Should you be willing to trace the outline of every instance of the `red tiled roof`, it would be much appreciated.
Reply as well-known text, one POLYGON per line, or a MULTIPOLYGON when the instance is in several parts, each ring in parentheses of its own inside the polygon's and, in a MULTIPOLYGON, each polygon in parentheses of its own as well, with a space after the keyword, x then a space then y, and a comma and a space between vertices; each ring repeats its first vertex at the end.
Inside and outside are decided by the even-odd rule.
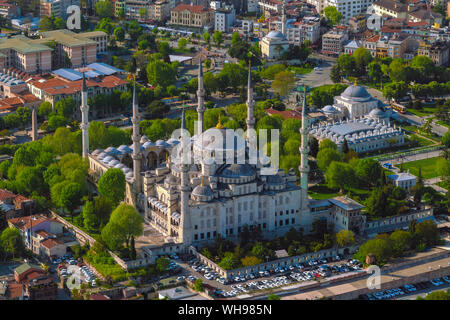
POLYGON ((7 220, 17 228, 21 230, 29 229, 32 225, 33 227, 34 228, 40 224, 47 221, 52 220, 50 221, 55 221, 57 220, 50 219, 42 215, 34 215, 33 217, 37 219, 32 220, 31 224, 30 217, 31 216, 25 217, 20 217, 7 220))
POLYGON ((6 199, 13 198, 17 197, 15 196, 17 195, 5 189, 0 189, 0 200, 2 201, 6 199))
MULTIPOLYGON (((69 81, 58 78, 53 78, 43 82, 33 81, 33 85, 37 88, 45 91, 46 93, 54 95, 61 94, 72 94, 81 91, 82 85, 82 80, 73 81, 69 81)), ((87 80, 86 83, 88 87, 93 87, 114 88, 120 85, 128 84, 128 82, 119 78, 115 76, 111 75, 105 77, 99 81, 91 80, 87 80)))
POLYGON ((198 5, 183 4, 179 4, 178 6, 171 10, 174 11, 185 11, 185 10, 196 13, 202 13, 213 10, 211 8, 207 8, 200 5, 196 6, 198 5))
POLYGON ((9 283, 8 281, 8 290, 7 292, 8 298, 13 299, 17 299, 21 297, 22 296, 23 286, 23 285, 14 281, 10 281, 9 283))
POLYGON ((377 42, 380 38, 380 36, 379 35, 375 35, 366 40, 366 42, 377 42))
POLYGON ((41 245, 49 249, 50 249, 58 245, 65 244, 61 241, 56 239, 46 239, 42 241, 41 240, 41 245))
POLYGON ((406 21, 407 26, 411 27, 415 27, 426 26, 429 24, 425 21, 421 21, 417 22, 408 21, 407 23, 406 21))
POLYGON ((281 111, 271 108, 270 108, 265 111, 270 115, 280 115, 284 117, 286 119, 292 119, 290 118, 298 119, 302 119, 301 112, 297 110, 289 110, 281 111))

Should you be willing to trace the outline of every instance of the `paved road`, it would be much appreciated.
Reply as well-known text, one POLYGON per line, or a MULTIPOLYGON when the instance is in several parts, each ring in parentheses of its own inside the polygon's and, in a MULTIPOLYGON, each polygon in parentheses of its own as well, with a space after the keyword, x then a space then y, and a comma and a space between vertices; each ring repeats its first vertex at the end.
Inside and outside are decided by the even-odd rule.
POLYGON ((297 85, 304 84, 312 88, 328 84, 333 84, 330 78, 331 67, 335 64, 335 59, 327 57, 314 55, 310 58, 322 59, 323 61, 322 65, 320 65, 321 71, 314 70, 307 74, 303 75, 299 75, 300 80, 296 83, 297 85))
POLYGON ((434 287, 418 291, 417 291, 413 294, 403 296, 392 300, 416 300, 418 296, 424 297, 428 294, 432 292, 439 291, 447 290, 450 289, 450 284, 448 283, 444 285, 439 287, 434 287))
POLYGON ((403 156, 399 156, 398 158, 389 160, 384 160, 380 161, 381 166, 382 165, 386 163, 390 163, 394 165, 401 164, 399 163, 409 162, 413 161, 426 159, 430 158, 439 157, 441 152, 440 150, 434 150, 436 151, 432 151, 413 155, 403 156))
MULTIPOLYGON (((399 117, 412 124, 417 126, 421 126, 426 123, 425 117, 420 117, 410 113, 400 114, 399 112, 399 117)), ((431 126, 432 132, 436 133, 439 136, 443 136, 448 130, 448 128, 437 124, 433 122, 432 121, 431 126)))

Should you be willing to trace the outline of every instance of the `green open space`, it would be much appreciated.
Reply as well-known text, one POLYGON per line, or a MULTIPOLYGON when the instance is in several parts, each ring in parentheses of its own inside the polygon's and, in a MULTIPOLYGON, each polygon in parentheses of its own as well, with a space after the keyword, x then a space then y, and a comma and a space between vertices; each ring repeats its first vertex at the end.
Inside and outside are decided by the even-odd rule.
POLYGON ((439 175, 436 171, 436 167, 437 161, 440 159, 444 159, 441 157, 435 157, 433 158, 425 159, 414 161, 403 163, 403 167, 404 171, 410 170, 410 173, 414 175, 418 176, 419 172, 419 168, 421 168, 421 172, 422 178, 427 179, 438 177, 439 175))

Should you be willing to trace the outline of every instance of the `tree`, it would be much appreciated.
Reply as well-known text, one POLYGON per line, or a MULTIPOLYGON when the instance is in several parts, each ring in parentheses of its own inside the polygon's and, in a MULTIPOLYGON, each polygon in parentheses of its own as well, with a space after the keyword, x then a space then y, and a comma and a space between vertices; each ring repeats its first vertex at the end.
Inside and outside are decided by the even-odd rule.
POLYGON ((114 30, 114 36, 116 40, 121 42, 124 41, 125 37, 125 30, 121 27, 116 27, 114 30))
POLYGON ((213 34, 213 39, 217 46, 218 47, 220 48, 220 46, 223 41, 223 35, 221 31, 216 30, 213 34))
POLYGON ((100 227, 102 227, 106 225, 109 220, 112 210, 112 205, 110 201, 105 197, 101 196, 97 196, 94 200, 94 212, 97 217, 98 218, 100 227))
POLYGON ((33 191, 45 188, 44 187, 44 182, 41 169, 37 167, 29 167, 27 166, 18 173, 16 177, 16 186, 19 192, 26 195, 31 195, 33 191))
POLYGON ((283 71, 275 75, 275 79, 272 83, 272 88, 275 92, 281 96, 285 96, 289 94, 294 87, 295 85, 295 80, 294 73, 290 71, 283 71))
POLYGON ((366 74, 366 70, 369 64, 373 59, 373 58, 369 50, 363 47, 360 47, 354 51, 353 56, 355 60, 356 67, 358 75, 364 75, 366 74))
POLYGON ((432 59, 427 56, 416 55, 413 59, 412 59, 409 66, 418 72, 418 77, 416 80, 421 83, 426 83, 431 80, 435 72, 436 67, 432 59))
POLYGON ((24 247, 22 237, 18 229, 12 228, 7 228, 2 231, 0 238, 0 246, 5 253, 12 255, 13 260, 17 256, 21 255, 24 251, 24 247))
POLYGON ((194 282, 193 286, 195 291, 199 292, 203 292, 204 290, 203 280, 201 279, 196 279, 194 282))
POLYGON ((139 9, 138 12, 139 15, 142 20, 144 18, 147 17, 147 8, 143 7, 139 9))
POLYGON ((424 243, 428 246, 432 246, 437 244, 440 238, 439 233, 439 231, 435 222, 431 220, 427 220, 416 224, 415 229, 415 233, 418 237, 419 241, 424 243))
POLYGON ((364 262, 367 255, 372 254, 375 258, 376 264, 384 263, 388 261, 392 256, 392 248, 390 239, 379 238, 369 240, 361 246, 355 256, 359 261, 364 262))
POLYGON ((341 157, 339 153, 335 150, 330 148, 326 148, 321 150, 319 146, 319 151, 317 155, 317 162, 319 169, 325 172, 333 161, 340 161, 341 157))
POLYGON ((383 95, 388 99, 392 99, 397 100, 405 96, 407 92, 408 88, 404 81, 399 81, 401 82, 394 82, 384 86, 383 91, 383 95))
POLYGON ((185 38, 180 38, 178 41, 178 48, 181 50, 185 50, 188 43, 188 40, 185 38))
POLYGON ((324 9, 324 13, 327 20, 330 25, 333 26, 339 24, 339 23, 342 19, 342 14, 333 6, 329 6, 325 8, 324 9))
POLYGON ((38 115, 43 118, 47 117, 51 112, 52 110, 52 104, 49 102, 46 101, 42 102, 38 109, 38 115))
POLYGON ((157 84, 163 87, 166 87, 175 83, 176 79, 176 72, 175 68, 171 65, 165 62, 158 60, 156 60, 149 63, 146 70, 147 74, 148 81, 153 85, 157 84))
POLYGON ((278 295, 274 294, 269 294, 268 296, 268 300, 281 300, 281 299, 278 295))
POLYGON ((319 145, 319 151, 329 148, 337 151, 337 146, 334 142, 329 139, 326 138, 322 140, 321 141, 319 145))
POLYGON ((382 66, 378 61, 373 61, 369 63, 368 68, 368 76, 371 78, 372 82, 377 83, 380 81, 381 81, 383 75, 382 66))
POLYGON ((341 247, 345 247, 353 245, 355 242, 355 240, 353 232, 350 230, 340 230, 336 235, 336 240, 337 244, 341 247))
POLYGON ((353 167, 349 164, 341 162, 336 161, 332 161, 326 171, 325 175, 329 188, 340 188, 341 192, 344 190, 344 187, 351 187, 355 185, 355 172, 353 167))
POLYGON ((342 73, 342 76, 352 76, 356 74, 356 61, 354 56, 349 54, 343 54, 338 57, 337 62, 338 65, 342 73))
MULTIPOLYGON (((105 229, 108 231, 114 230, 117 237, 125 240, 126 247, 128 247, 130 243, 131 237, 139 237, 143 232, 143 221, 142 217, 133 206, 125 204, 120 204, 112 213, 110 219, 108 223, 102 231, 102 237, 103 237, 105 229), (107 226, 114 226, 112 228, 107 226)), ((113 237, 112 233, 108 235, 105 234, 107 239, 113 237)))
POLYGON ((113 17, 114 13, 114 9, 112 4, 110 1, 102 0, 97 2, 95 6, 95 11, 97 15, 98 16, 102 19, 105 18, 109 18, 113 17))
POLYGON ((398 257, 403 256, 405 251, 410 249, 412 244, 412 235, 410 232, 401 230, 395 230, 389 237, 392 243, 393 247, 392 247, 394 255, 398 257))
POLYGON ((73 116, 75 108, 75 101, 73 98, 69 97, 69 98, 59 100, 59 101, 55 103, 55 109, 58 115, 65 117, 67 119, 71 119, 73 116))
POLYGON ((208 45, 210 44, 210 41, 211 37, 210 33, 206 31, 206 32, 203 33, 203 38, 208 45))
POLYGON ((52 187, 51 191, 52 201, 58 206, 69 211, 72 220, 73 222, 73 213, 75 209, 79 207, 81 203, 81 199, 83 195, 81 184, 73 182, 65 181, 60 183, 59 183, 52 187))
POLYGON ((377 185, 380 178, 382 174, 384 174, 382 169, 378 161, 371 159, 361 159, 358 163, 356 167, 356 174, 361 182, 368 186, 373 186, 377 185))
POLYGON ((40 21, 39 24, 39 30, 42 31, 49 31, 54 30, 55 26, 54 27, 54 23, 52 19, 46 16, 43 16, 40 21))
POLYGON ((337 63, 331 68, 330 74, 330 78, 333 82, 334 83, 338 83, 342 81, 342 76, 343 78, 342 71, 337 63))
POLYGON ((94 206, 92 202, 90 201, 86 201, 83 207, 82 216, 83 216, 84 226, 87 230, 95 230, 97 229, 99 220, 97 215, 95 214, 94 210, 94 206))
POLYGON ((441 139, 442 145, 447 146, 445 147, 450 148, 450 130, 446 132, 441 139))
POLYGON ((241 261, 243 266, 250 266, 257 265, 263 262, 264 261, 254 256, 247 256, 241 259, 241 261))
POLYGON ((159 272, 164 272, 168 269, 170 264, 170 260, 169 259, 164 257, 161 257, 156 260, 156 270, 159 272))
POLYGON ((428 294, 427 294, 425 298, 420 297, 417 297, 417 300, 446 300, 446 301, 450 300, 450 290, 447 290, 447 292, 445 291, 435 291, 428 294))
POLYGON ((99 179, 98 184, 98 190, 101 195, 106 198, 115 206, 124 199, 125 195, 125 176, 122 170, 116 168, 112 168, 107 170, 107 172, 99 179))
POLYGON ((229 252, 225 252, 224 256, 218 265, 226 270, 231 270, 239 266, 239 261, 234 254, 235 253, 229 252))

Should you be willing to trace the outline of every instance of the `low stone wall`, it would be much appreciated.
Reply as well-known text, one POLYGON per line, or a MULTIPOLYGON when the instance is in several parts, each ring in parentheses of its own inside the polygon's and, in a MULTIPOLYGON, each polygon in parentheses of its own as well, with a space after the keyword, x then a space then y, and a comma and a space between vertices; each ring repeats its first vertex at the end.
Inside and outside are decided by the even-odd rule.
MULTIPOLYGON (((51 217, 57 220, 65 226, 74 235, 81 245, 87 243, 91 246, 95 245, 96 240, 92 237, 57 214, 51 210, 51 217)), ((114 260, 119 265, 125 270, 137 268, 156 263, 155 262, 155 259, 151 257, 149 258, 143 258, 134 260, 126 261, 122 259, 114 253, 108 250, 109 253, 114 260)), ((92 265, 91 267, 95 269, 92 265)))
POLYGON ((233 277, 255 272, 264 271, 288 265, 293 265, 299 263, 303 263, 312 260, 334 257, 337 255, 343 255, 346 250, 350 253, 355 253, 359 247, 355 246, 347 248, 334 248, 306 254, 295 256, 282 258, 257 265, 239 268, 238 269, 228 270, 223 269, 214 262, 197 252, 195 248, 191 246, 189 250, 192 254, 198 258, 201 262, 217 272, 223 277, 229 279, 233 277))

